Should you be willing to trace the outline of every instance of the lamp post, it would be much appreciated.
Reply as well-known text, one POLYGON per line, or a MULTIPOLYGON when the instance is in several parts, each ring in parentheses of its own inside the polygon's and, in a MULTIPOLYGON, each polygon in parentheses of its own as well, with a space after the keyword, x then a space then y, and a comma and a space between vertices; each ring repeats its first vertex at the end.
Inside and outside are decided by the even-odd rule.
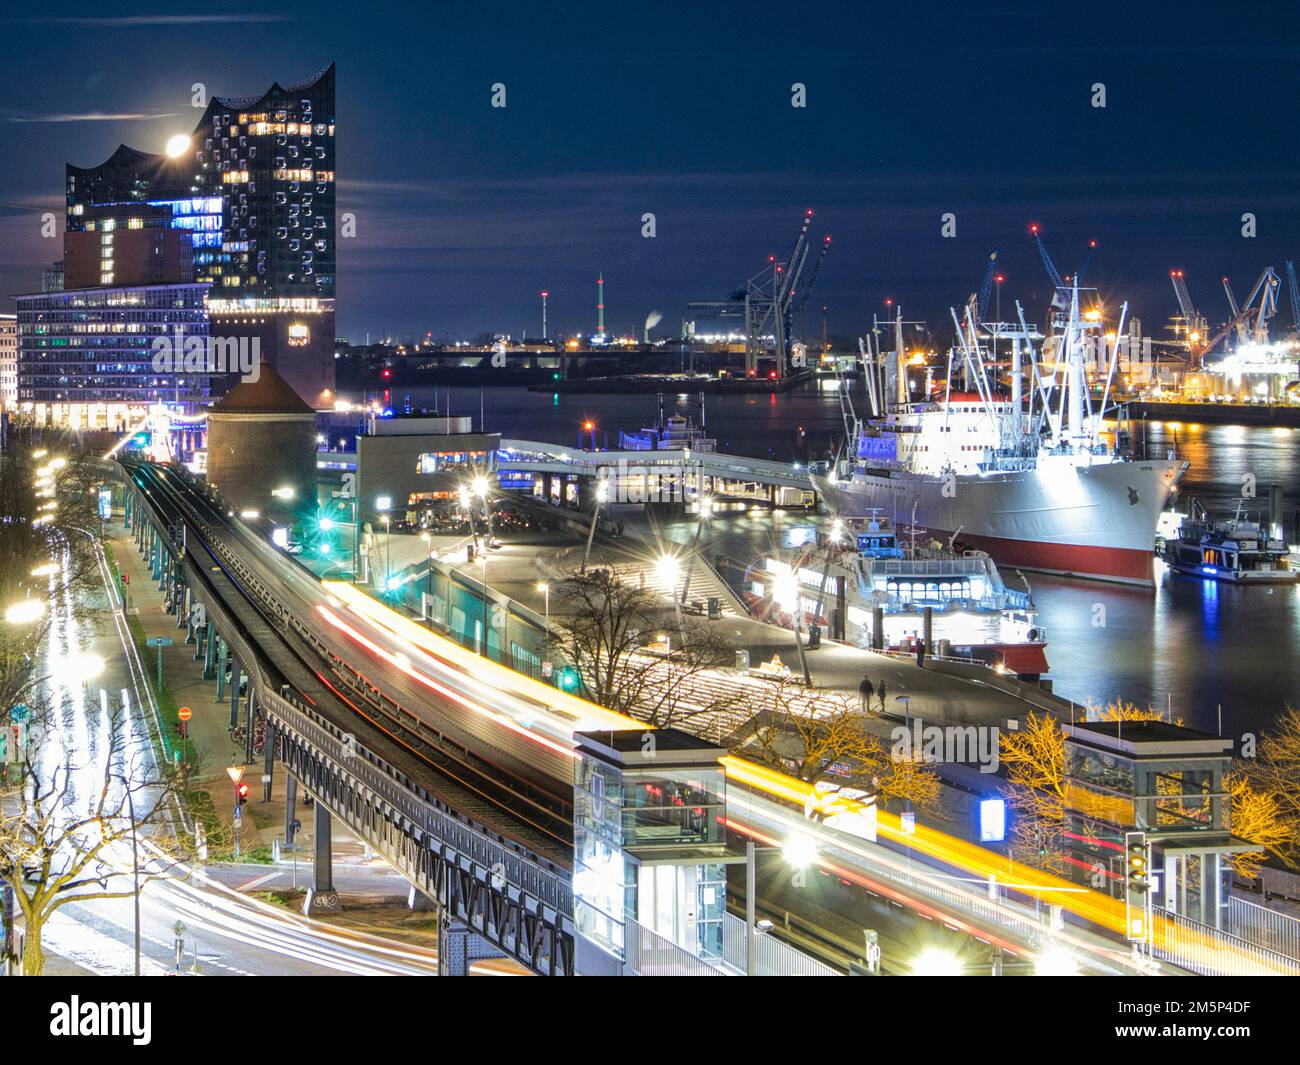
POLYGON ((774 596, 778 602, 792 613, 796 652, 803 675, 805 685, 811 687, 811 680, 809 668, 802 641, 802 595, 799 582, 799 568, 797 560, 788 574, 780 576, 775 583, 774 596))
POLYGON ((391 517, 387 514, 383 514, 382 519, 385 531, 385 576, 384 591, 388 591, 391 578, 391 517))
POLYGON ((608 481, 598 480, 595 490, 595 502, 593 507, 592 518, 586 542, 583 559, 579 572, 584 573, 589 560, 595 532, 598 522, 601 507, 608 499, 608 481))
POLYGON ((702 534, 705 524, 712 516, 714 509, 713 497, 707 496, 701 496, 698 503, 699 517, 693 544, 687 564, 687 568, 681 594, 681 605, 686 605, 689 588, 702 534))
POLYGON ((549 662, 550 658, 550 624, 549 601, 549 593, 550 587, 549 582, 544 581, 538 583, 537 590, 544 594, 545 625, 544 643, 545 651, 545 661, 549 662))
POLYGON ((752 838, 746 839, 746 945, 745 976, 756 976, 756 952, 757 936, 762 925, 770 926, 770 922, 757 922, 756 915, 757 854, 780 852, 788 864, 799 869, 805 868, 816 859, 816 851, 810 840, 796 835, 787 840, 782 846, 758 847, 752 838))

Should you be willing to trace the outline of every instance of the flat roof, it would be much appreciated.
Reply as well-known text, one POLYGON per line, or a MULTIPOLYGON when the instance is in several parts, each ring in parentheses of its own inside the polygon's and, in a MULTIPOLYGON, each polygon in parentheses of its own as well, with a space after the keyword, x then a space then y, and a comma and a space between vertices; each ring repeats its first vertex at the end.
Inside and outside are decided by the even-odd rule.
POLYGON ((1138 721, 1100 721, 1063 724, 1067 737, 1079 743, 1145 756, 1174 755, 1230 755, 1233 743, 1232 739, 1158 720, 1138 721))
POLYGON ((674 728, 654 729, 647 726, 641 729, 605 730, 578 732, 574 734, 580 747, 618 765, 637 766, 703 764, 715 763, 727 753, 727 749, 674 728))

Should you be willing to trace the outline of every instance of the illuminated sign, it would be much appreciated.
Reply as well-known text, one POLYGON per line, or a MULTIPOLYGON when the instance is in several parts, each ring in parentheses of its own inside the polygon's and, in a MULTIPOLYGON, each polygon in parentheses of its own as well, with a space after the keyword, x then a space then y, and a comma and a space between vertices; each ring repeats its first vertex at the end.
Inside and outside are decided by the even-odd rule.
POLYGON ((980 842, 1000 842, 1006 839, 1006 807, 1005 800, 998 798, 980 800, 979 811, 980 842))
POLYGON ((290 324, 288 327, 288 342, 289 346, 305 346, 309 344, 310 340, 310 331, 308 326, 304 324, 290 324))

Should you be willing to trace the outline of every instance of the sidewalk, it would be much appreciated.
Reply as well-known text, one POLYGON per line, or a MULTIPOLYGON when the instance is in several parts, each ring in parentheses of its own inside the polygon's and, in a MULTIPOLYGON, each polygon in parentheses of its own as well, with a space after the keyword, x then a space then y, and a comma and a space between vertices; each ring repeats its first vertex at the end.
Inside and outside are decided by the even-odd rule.
MULTIPOLYGON (((284 841, 287 772, 277 763, 274 769, 270 802, 264 800, 262 777, 265 763, 260 742, 256 746, 253 763, 246 763, 243 743, 231 739, 229 688, 218 703, 216 681, 202 679, 203 659, 195 660, 195 644, 185 644, 186 628, 177 628, 177 618, 165 612, 162 595, 139 554, 130 533, 117 522, 106 530, 113 560, 128 577, 128 620, 138 644, 153 636, 171 639, 173 644, 162 649, 163 689, 155 689, 170 751, 179 751, 181 743, 176 710, 183 705, 192 710, 185 747, 191 770, 188 799, 191 813, 207 826, 212 861, 233 858, 235 793, 226 767, 242 766, 249 790, 238 838, 241 860, 270 863, 273 840, 284 841)), ((366 847, 336 819, 332 825, 332 853, 335 864, 371 861, 366 847)), ((314 820, 308 800, 300 787, 295 817, 302 825, 296 836, 299 865, 311 865, 314 851, 314 820)), ((157 648, 139 648, 152 686, 157 685, 157 648)), ((242 703, 238 721, 243 722, 242 703)))

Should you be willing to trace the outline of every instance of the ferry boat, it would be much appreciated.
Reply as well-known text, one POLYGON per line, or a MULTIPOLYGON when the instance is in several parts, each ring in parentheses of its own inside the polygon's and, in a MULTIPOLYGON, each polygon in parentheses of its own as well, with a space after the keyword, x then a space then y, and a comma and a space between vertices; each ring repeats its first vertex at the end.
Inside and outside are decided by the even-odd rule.
POLYGON ((962 550, 924 538, 918 542, 916 529, 902 542, 893 522, 879 514, 852 521, 835 521, 820 550, 807 551, 792 563, 771 555, 758 559, 745 574, 745 592, 754 615, 791 627, 794 623, 794 586, 797 580, 801 627, 819 626, 857 646, 910 650, 924 637, 926 608, 930 608, 931 633, 936 655, 977 659, 1004 672, 1035 679, 1048 671, 1045 649, 1047 642, 1029 591, 1008 588, 991 556, 979 550, 962 550))
POLYGON ((619 447, 623 450, 658 450, 687 449, 698 452, 712 453, 716 451, 716 440, 707 436, 704 427, 704 396, 701 392, 698 397, 700 417, 698 425, 695 419, 687 415, 675 414, 665 417, 663 392, 657 395, 658 411, 655 426, 643 428, 637 433, 619 432, 619 447))
POLYGON ((1294 583, 1300 579, 1300 573, 1287 567, 1288 546, 1283 540, 1271 539, 1260 522, 1243 518, 1240 504, 1234 518, 1226 520, 1215 520, 1198 507, 1191 516, 1184 518, 1175 538, 1165 540, 1159 555, 1174 571, 1185 575, 1240 584, 1279 583, 1294 583))
MULTIPOLYGON (((1157 521, 1189 464, 1170 452, 1160 459, 1133 459, 1101 440, 1102 419, 1108 405, 1109 387, 1095 406, 1085 373, 1085 348, 1103 346, 1099 320, 1080 316, 1078 287, 1069 290, 1069 313, 1062 333, 1051 338, 1055 359, 1050 372, 1034 354, 1034 334, 1020 315, 1020 329, 998 333, 1011 341, 1010 397, 994 394, 974 322, 958 326, 959 351, 950 352, 947 392, 939 399, 907 403, 900 320, 895 352, 870 369, 866 378, 875 419, 846 421, 852 442, 850 454, 825 475, 812 475, 814 487, 834 512, 844 518, 878 511, 905 516, 911 511, 920 525, 941 540, 953 536, 1016 568, 1146 585, 1154 584, 1153 545, 1157 521), (974 381, 974 391, 952 392, 954 372, 974 381), (1028 405, 1022 397, 1026 356, 1030 379, 1028 405)), ((1118 348, 1111 343, 1107 376, 1113 379, 1118 348)), ((1122 335, 1123 313, 1114 335, 1122 335)))

